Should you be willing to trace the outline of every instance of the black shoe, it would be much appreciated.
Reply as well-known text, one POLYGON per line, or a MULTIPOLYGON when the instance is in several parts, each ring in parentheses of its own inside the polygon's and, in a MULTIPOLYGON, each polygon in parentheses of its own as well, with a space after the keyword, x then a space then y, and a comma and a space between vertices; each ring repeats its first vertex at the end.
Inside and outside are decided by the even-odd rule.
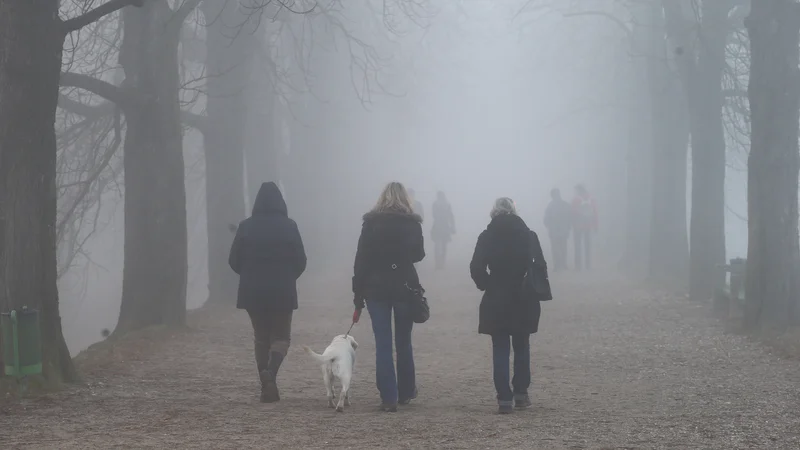
POLYGON ((392 413, 397 412, 397 404, 390 404, 382 403, 380 409, 384 412, 390 412, 392 413))
POLYGON ((528 394, 514 394, 514 407, 519 410, 528 408, 533 405, 528 394))
POLYGON ((265 370, 260 372, 261 388, 260 402, 264 403, 274 403, 280 401, 280 397, 275 378, 269 371, 265 370))
POLYGON ((503 415, 513 414, 513 409, 511 406, 507 405, 500 405, 498 409, 498 414, 503 415))
POLYGON ((397 402, 401 405, 407 405, 411 402, 409 401, 416 399, 418 395, 418 391, 416 387, 415 387, 412 394, 409 398, 402 399, 397 402))
POLYGON ((500 400, 498 397, 498 414, 504 415, 505 414, 509 414, 513 413, 513 404, 514 404, 513 400, 500 400))

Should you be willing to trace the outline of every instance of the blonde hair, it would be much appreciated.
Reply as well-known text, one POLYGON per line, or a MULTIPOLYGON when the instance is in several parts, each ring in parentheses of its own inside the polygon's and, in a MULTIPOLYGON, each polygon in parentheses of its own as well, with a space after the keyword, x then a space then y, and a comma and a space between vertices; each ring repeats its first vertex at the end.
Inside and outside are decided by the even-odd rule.
POLYGON ((494 206, 490 212, 490 217, 493 219, 500 215, 517 215, 516 207, 514 202, 511 198, 505 197, 501 197, 496 200, 494 206))
POLYGON ((374 208, 370 211, 376 213, 390 211, 411 214, 413 213, 410 197, 405 187, 399 182, 389 182, 382 191, 374 208))

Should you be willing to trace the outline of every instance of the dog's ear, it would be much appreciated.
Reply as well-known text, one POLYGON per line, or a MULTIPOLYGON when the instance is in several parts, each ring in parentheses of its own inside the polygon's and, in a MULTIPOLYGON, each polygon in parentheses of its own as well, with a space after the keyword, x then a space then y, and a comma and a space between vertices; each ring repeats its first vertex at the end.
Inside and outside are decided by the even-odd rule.
POLYGON ((351 336, 349 336, 349 340, 352 347, 355 351, 358 347, 358 344, 356 340, 351 336))

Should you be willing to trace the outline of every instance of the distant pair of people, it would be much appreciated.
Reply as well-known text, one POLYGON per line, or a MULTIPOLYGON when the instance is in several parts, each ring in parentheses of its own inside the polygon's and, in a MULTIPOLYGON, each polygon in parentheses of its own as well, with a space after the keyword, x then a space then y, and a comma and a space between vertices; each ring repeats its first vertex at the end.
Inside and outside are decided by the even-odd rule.
POLYGON ((545 212, 544 222, 549 234, 553 256, 554 270, 558 271, 567 269, 567 247, 570 234, 573 234, 575 269, 578 270, 591 268, 591 251, 592 233, 598 230, 598 215, 595 201, 584 185, 580 184, 575 187, 575 195, 571 204, 562 199, 560 190, 556 188, 551 191, 551 201, 545 212))

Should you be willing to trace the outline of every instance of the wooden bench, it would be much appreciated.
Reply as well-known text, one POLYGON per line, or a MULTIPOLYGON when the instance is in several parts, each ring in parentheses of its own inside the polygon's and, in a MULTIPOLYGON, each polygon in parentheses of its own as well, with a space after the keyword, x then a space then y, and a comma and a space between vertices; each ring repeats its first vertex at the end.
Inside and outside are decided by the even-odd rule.
POLYGON ((724 318, 729 318, 731 303, 734 303, 738 308, 743 309, 745 304, 745 287, 746 265, 746 259, 742 258, 732 258, 728 264, 719 266, 725 273, 727 279, 730 273, 730 277, 727 286, 715 293, 713 304, 713 308, 714 312, 724 318))

